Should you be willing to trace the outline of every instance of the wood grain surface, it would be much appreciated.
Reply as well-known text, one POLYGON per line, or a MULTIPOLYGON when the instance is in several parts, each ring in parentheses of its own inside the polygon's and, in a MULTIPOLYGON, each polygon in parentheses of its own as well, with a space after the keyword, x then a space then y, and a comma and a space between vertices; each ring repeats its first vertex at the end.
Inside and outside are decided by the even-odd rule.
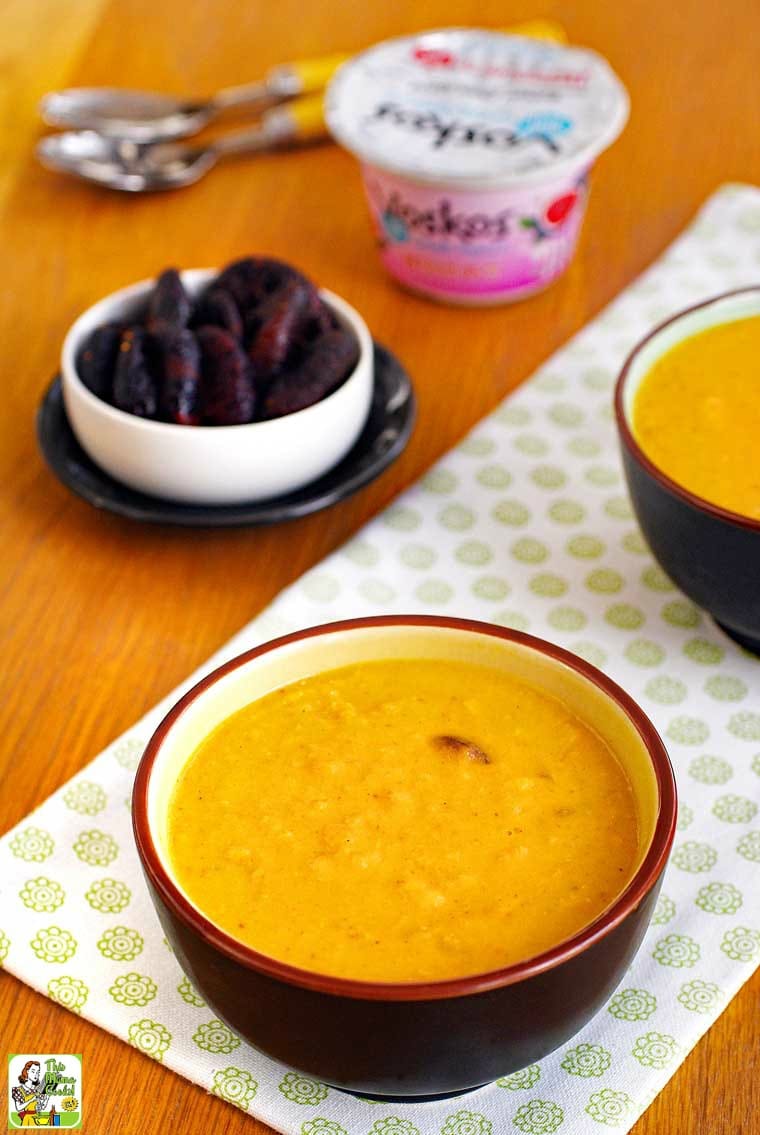
MULTIPOLYGON (((544 359, 590 319, 662 251, 719 183, 735 180, 760 182, 758 37, 760 12, 757 0, 573 1, 414 0, 369 4, 199 0, 9 0, 3 7, 0 217, 3 284, 0 319, 3 358, 0 423, 0 703, 3 707, 0 831, 17 822, 188 674, 290 582, 345 539, 415 478, 544 359), (197 93, 250 79, 272 64, 325 51, 356 49, 393 34, 452 23, 497 26, 540 15, 562 21, 572 42, 596 48, 610 59, 632 93, 632 117, 623 137, 599 162, 579 253, 565 278, 542 296, 516 306, 479 311, 440 307, 401 293, 384 277, 376 258, 354 161, 336 147, 229 162, 190 190, 129 199, 64 179, 37 167, 30 152, 40 129, 34 105, 38 92, 65 84, 118 84, 197 93), (415 378, 420 404, 419 426, 404 456, 374 484, 326 514, 260 531, 184 531, 140 526, 97 511, 72 496, 51 477, 36 450, 35 407, 55 370, 62 338, 73 317, 102 294, 163 267, 219 265, 251 250, 291 258, 321 283, 353 300, 377 336, 397 350, 415 378)), ((84 1052, 87 1132, 147 1135, 166 1129, 264 1135, 264 1127, 5 975, 0 980, 0 1035, 4 1051, 47 1050, 84 1052)), ((636 1125, 636 1135, 758 1135, 760 1127, 760 974, 755 975, 636 1125)))

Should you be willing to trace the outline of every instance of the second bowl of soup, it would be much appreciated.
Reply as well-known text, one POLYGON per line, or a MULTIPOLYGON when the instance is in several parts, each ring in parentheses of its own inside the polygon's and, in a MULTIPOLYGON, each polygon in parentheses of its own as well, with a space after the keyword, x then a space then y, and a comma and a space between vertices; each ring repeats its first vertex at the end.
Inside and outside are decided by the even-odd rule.
POLYGON ((217 670, 175 706, 148 746, 136 780, 134 815, 138 849, 166 933, 193 982, 221 1017, 268 1054, 342 1088, 383 1096, 442 1095, 475 1086, 540 1058, 578 1030, 616 986, 643 936, 672 840, 676 798, 667 755, 653 727, 626 694, 591 666, 547 643, 485 624, 419 617, 397 617, 322 626, 261 647, 217 670))
POLYGON ((727 633, 753 652, 760 652, 760 462, 758 447, 760 435, 760 287, 724 294, 680 313, 657 328, 632 351, 619 378, 616 393, 616 413, 626 477, 638 520, 656 558, 678 586, 696 603, 710 612, 727 633))

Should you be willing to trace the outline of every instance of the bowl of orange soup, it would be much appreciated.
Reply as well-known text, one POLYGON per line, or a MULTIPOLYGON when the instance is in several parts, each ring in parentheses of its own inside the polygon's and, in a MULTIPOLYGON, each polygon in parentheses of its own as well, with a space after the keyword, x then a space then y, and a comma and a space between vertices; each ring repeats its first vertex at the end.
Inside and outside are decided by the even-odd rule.
POLYGON ((134 831, 142 865, 166 935, 191 980, 219 1017, 266 1054, 340 1088, 378 1097, 417 1098, 465 1091, 538 1060, 570 1037, 600 1008, 621 979, 646 930, 672 841, 676 815, 675 785, 665 748, 650 721, 626 693, 587 662, 540 639, 484 623, 422 616, 393 616, 322 625, 267 643, 223 665, 182 698, 152 736, 138 771, 133 800, 134 831))
POLYGON ((615 406, 626 477, 638 520, 654 555, 671 578, 697 604, 707 610, 730 636, 755 653, 760 653, 760 293, 760 286, 724 294, 677 314, 650 333, 634 350, 623 367, 616 389, 615 406))

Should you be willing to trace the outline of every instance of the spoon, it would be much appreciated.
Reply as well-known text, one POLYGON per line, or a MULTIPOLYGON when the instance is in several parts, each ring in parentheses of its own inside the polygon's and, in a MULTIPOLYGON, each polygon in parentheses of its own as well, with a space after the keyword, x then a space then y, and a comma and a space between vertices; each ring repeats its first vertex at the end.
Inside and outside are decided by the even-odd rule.
POLYGON ((158 93, 116 88, 73 88, 48 94, 43 98, 40 108, 43 119, 49 126, 93 130, 105 135, 143 143, 180 138, 196 133, 224 112, 232 109, 261 110, 285 100, 323 90, 336 70, 349 57, 341 53, 275 67, 260 82, 223 89, 207 99, 185 99, 158 93))
MULTIPOLYGON (((51 126, 73 129, 86 129, 143 143, 180 138, 194 134, 225 111, 235 109, 259 111, 287 99, 323 91, 339 66, 350 57, 344 54, 334 54, 273 67, 259 82, 224 89, 207 99, 187 99, 158 93, 116 88, 73 88, 51 93, 43 98, 40 109, 44 121, 51 126)), ((539 19, 500 29, 504 32, 552 42, 566 42, 564 30, 555 21, 539 19)))
POLYGON ((257 125, 221 136, 204 145, 170 142, 139 143, 132 140, 104 136, 92 130, 74 131, 46 136, 39 141, 36 152, 40 162, 48 168, 114 189, 129 192, 144 192, 182 187, 198 180, 222 158, 230 155, 262 151, 322 140, 327 137, 323 114, 323 96, 312 94, 267 111, 257 125))

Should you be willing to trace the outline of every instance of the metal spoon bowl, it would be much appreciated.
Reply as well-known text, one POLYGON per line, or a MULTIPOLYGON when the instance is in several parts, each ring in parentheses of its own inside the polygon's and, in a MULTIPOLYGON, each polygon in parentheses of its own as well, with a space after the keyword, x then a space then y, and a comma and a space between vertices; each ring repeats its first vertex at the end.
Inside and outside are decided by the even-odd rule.
POLYGON ((41 104, 41 113, 45 122, 52 125, 76 129, 96 128, 102 134, 144 142, 180 137, 201 129, 211 120, 215 111, 210 102, 183 100, 157 93, 115 88, 72 88, 59 92, 54 92, 44 97, 41 104))
MULTIPOLYGON (((139 143, 157 142, 189 136, 199 131, 225 111, 240 110, 258 113, 284 100, 312 90, 308 83, 309 75, 301 74, 297 65, 285 65, 272 69, 262 81, 223 89, 204 99, 189 99, 155 92, 109 87, 73 88, 50 93, 41 100, 40 112, 47 125, 80 130, 91 129, 108 136, 126 139, 139 143)), ((321 64, 323 68, 336 68, 338 57, 330 57, 321 64)))
POLYGON ((102 136, 93 131, 73 131, 42 138, 37 146, 37 157, 47 168, 107 187, 128 192, 143 192, 181 187, 195 182, 214 165, 219 155, 212 146, 201 148, 168 143, 160 143, 141 146, 137 143, 102 136))

